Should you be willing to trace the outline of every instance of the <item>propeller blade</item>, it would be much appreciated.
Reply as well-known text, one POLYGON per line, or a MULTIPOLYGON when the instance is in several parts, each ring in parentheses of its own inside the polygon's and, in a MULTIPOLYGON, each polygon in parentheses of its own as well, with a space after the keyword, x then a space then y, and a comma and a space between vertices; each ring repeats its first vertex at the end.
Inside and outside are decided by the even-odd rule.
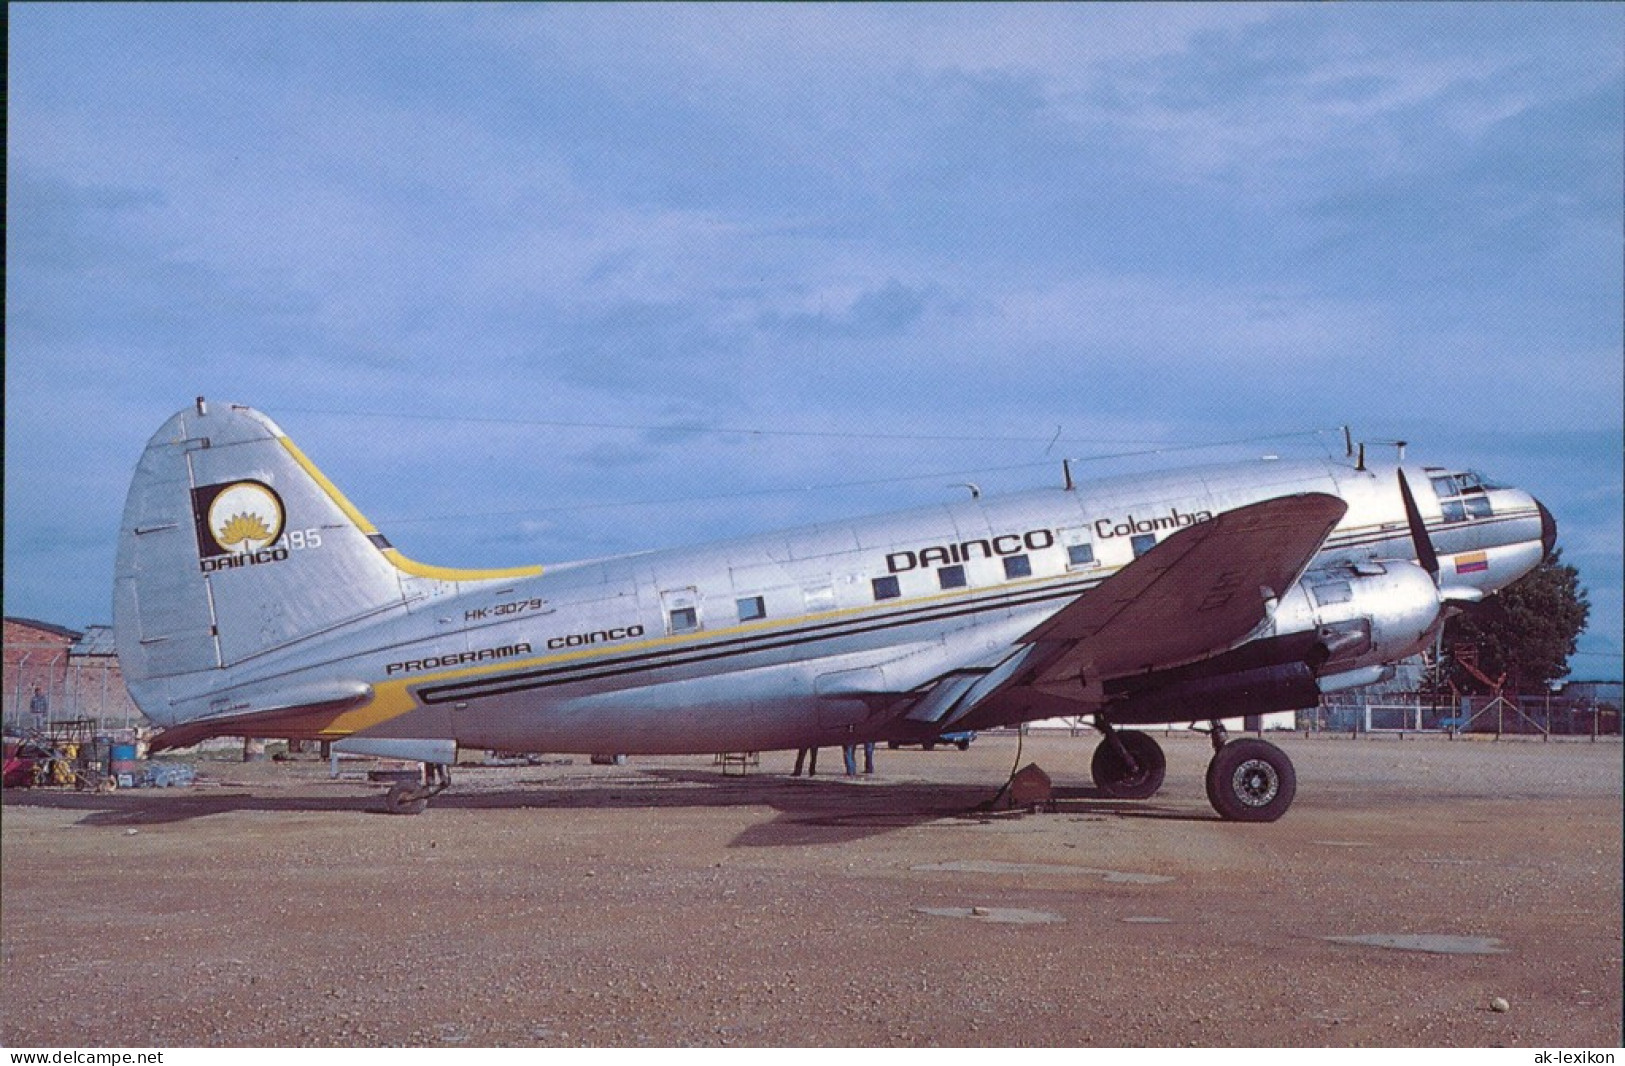
POLYGON ((1427 532, 1425 522, 1420 512, 1403 469, 1398 469, 1399 485, 1409 527, 1419 564, 1433 577, 1435 585, 1439 585, 1440 569, 1438 558, 1427 532))

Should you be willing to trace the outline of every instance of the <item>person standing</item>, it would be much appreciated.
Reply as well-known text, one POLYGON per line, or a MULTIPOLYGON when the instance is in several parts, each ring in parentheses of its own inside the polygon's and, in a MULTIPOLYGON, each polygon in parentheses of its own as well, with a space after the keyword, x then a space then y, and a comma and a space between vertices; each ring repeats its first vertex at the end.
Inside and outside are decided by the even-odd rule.
MULTIPOLYGON (((843 754, 846 776, 851 777, 857 775, 856 760, 856 751, 857 745, 844 745, 843 754)), ((863 774, 868 775, 874 774, 874 760, 875 744, 871 742, 866 742, 862 745, 864 750, 864 765, 863 774)))
POLYGON ((794 768, 792 776, 801 776, 804 764, 807 766, 807 776, 816 776, 816 766, 818 749, 815 747, 798 749, 794 768))

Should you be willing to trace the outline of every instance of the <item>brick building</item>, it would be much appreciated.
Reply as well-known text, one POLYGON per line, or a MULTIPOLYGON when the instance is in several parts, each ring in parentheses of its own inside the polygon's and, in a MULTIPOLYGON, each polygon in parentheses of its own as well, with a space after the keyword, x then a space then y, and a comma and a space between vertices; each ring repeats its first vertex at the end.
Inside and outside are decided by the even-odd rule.
POLYGON ((145 724, 124 686, 109 626, 93 626, 83 632, 32 619, 4 617, 4 672, 0 697, 7 733, 33 725, 32 706, 36 692, 44 696, 50 721, 92 717, 108 728, 145 724))

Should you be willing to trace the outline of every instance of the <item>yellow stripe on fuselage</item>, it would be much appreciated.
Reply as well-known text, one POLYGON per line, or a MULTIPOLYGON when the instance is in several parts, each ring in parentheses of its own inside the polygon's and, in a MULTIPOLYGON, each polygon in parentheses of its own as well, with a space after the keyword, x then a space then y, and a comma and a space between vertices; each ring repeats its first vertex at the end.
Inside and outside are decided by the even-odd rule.
POLYGON ((374 686, 374 698, 364 706, 342 713, 324 726, 321 731, 324 736, 340 737, 359 733, 409 713, 421 706, 406 690, 406 682, 388 682, 374 686))

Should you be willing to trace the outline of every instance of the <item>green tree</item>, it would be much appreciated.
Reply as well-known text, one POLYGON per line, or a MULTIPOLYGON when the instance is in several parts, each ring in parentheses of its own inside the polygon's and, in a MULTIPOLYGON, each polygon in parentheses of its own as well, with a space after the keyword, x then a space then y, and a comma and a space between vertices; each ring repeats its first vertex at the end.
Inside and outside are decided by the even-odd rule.
MULTIPOLYGON (((1561 563, 1560 549, 1521 579, 1445 623, 1445 646, 1474 645, 1477 649, 1479 671, 1493 679, 1505 675, 1508 691, 1537 691, 1568 674, 1567 660, 1576 648, 1577 637, 1586 627, 1590 604, 1575 567, 1561 563)), ((1453 661, 1450 674, 1457 685, 1466 691, 1483 691, 1483 684, 1453 661)))

